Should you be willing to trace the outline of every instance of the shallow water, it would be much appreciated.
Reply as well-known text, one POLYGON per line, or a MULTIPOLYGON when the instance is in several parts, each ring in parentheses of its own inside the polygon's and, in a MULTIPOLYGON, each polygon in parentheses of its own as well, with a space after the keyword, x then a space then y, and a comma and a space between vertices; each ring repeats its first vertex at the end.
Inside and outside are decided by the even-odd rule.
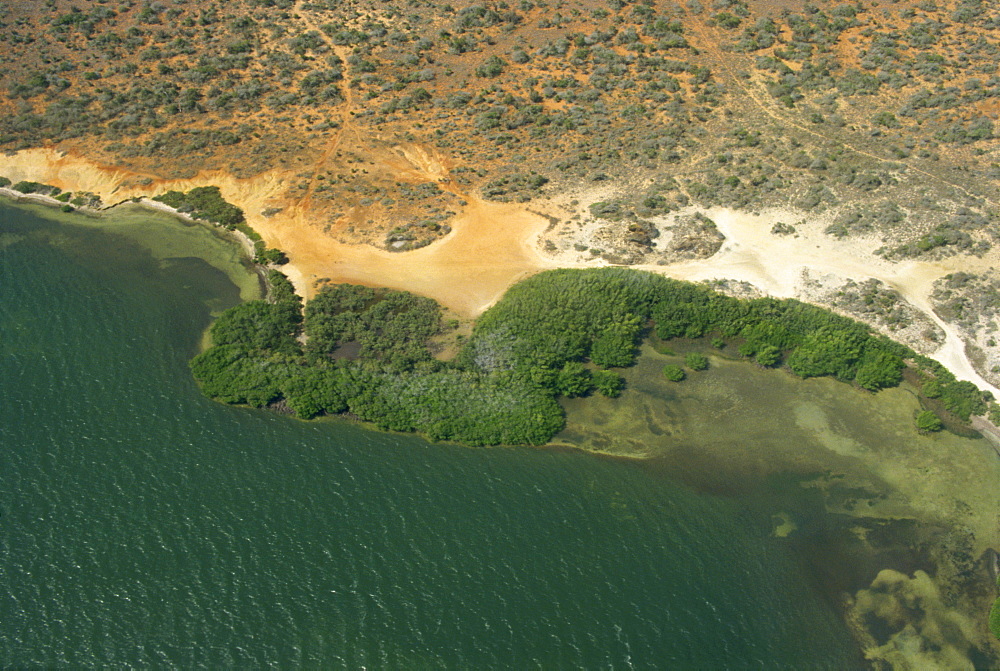
POLYGON ((611 454, 649 457, 652 463, 681 475, 697 488, 743 496, 781 473, 797 474, 825 493, 825 507, 859 517, 892 518, 917 517, 925 521, 951 522, 962 501, 974 511, 964 515, 962 525, 971 525, 981 540, 979 551, 999 541, 994 515, 1000 507, 1000 498, 993 485, 1000 480, 1000 463, 992 446, 984 439, 963 438, 947 432, 923 436, 916 429, 913 417, 921 410, 915 392, 907 385, 873 394, 829 378, 800 379, 786 370, 771 370, 748 364, 731 352, 707 350, 712 365, 704 372, 690 373, 682 383, 669 382, 661 372, 666 363, 682 363, 685 351, 705 347, 701 342, 676 341, 669 344, 675 353, 667 357, 645 344, 636 367, 624 370, 628 387, 619 399, 593 398, 568 400, 568 428, 557 441, 611 454), (838 495, 835 489, 856 491, 838 495))
MULTIPOLYGON (((230 267, 221 270, 192 255, 151 253, 134 240, 0 205, 0 661, 9 666, 142 666, 223 667, 272 665, 335 668, 856 668, 862 660, 838 612, 788 542, 774 536, 770 508, 728 492, 695 491, 665 468, 571 451, 508 448, 470 449, 366 430, 344 421, 310 422, 212 403, 200 395, 186 367, 213 312, 240 300, 230 267)), ((223 267, 222 254, 204 254, 223 267)))
POLYGON ((898 668, 997 668, 1000 647, 984 628, 985 617, 995 592, 990 556, 1000 543, 995 513, 1000 509, 1000 461, 990 443, 944 432, 921 436, 913 421, 920 408, 916 395, 907 385, 873 394, 830 379, 801 380, 786 370, 766 370, 740 360, 734 353, 706 350, 703 342, 678 340, 668 344, 673 353, 664 356, 646 344, 636 367, 624 371, 628 387, 619 399, 588 398, 568 400, 568 428, 556 439, 561 443, 616 455, 643 456, 643 467, 705 493, 729 497, 770 516, 773 534, 795 555, 817 589, 855 624, 869 654, 898 668), (687 351, 706 351, 711 361, 708 371, 692 372, 681 383, 669 382, 661 371, 666 364, 681 364, 687 351))

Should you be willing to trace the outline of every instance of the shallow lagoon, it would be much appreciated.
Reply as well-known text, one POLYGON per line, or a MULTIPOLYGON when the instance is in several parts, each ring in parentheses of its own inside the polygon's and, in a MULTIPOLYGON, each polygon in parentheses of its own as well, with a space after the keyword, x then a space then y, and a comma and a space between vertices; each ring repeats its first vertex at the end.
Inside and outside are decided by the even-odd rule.
POLYGON ((757 421, 753 408, 739 409, 760 384, 752 367, 718 363, 702 376, 675 388, 662 387, 657 370, 663 365, 652 353, 630 375, 631 387, 616 408, 600 398, 570 410, 571 432, 585 406, 590 428, 625 423, 609 433, 646 441, 658 456, 645 462, 563 450, 465 448, 375 432, 338 420, 305 423, 271 413, 226 407, 202 398, 185 368, 213 314, 254 290, 230 245, 210 234, 199 250, 159 243, 168 226, 183 226, 169 217, 143 239, 68 224, 61 214, 0 208, 0 658, 13 665, 150 665, 213 666, 274 664, 354 668, 363 665, 395 668, 740 667, 853 668, 863 664, 836 595, 862 581, 866 586, 888 560, 901 571, 927 567, 926 553, 911 553, 909 533, 921 524, 890 527, 898 551, 871 553, 871 570, 825 575, 809 554, 867 556, 826 510, 833 488, 816 470, 830 455, 781 468, 781 454, 791 458, 809 436, 839 435, 838 410, 803 413, 783 450, 776 450, 767 437, 787 423, 757 421), (648 437, 621 407, 639 409, 644 379, 648 437), (728 366, 749 371, 745 389, 719 374, 728 366), (700 407, 725 420, 697 420, 700 407))
POLYGON ((988 550, 1000 547, 996 516, 1000 506, 1000 459, 988 440, 963 438, 947 432, 919 435, 912 420, 921 407, 912 389, 905 385, 873 394, 830 379, 801 380, 787 371, 764 369, 740 360, 730 351, 707 351, 703 342, 677 341, 667 344, 668 356, 645 344, 638 365, 624 373, 629 386, 619 399, 574 399, 566 402, 569 422, 558 443, 613 455, 641 457, 646 468, 678 479, 697 491, 731 497, 769 514, 773 533, 792 549, 819 590, 842 609, 869 650, 878 658, 902 665, 904 656, 897 648, 912 648, 915 654, 905 659, 920 666, 974 663, 977 668, 991 667, 998 647, 986 631, 984 617, 994 593, 988 550), (712 363, 707 371, 690 373, 681 383, 669 382, 662 373, 663 365, 682 362, 687 351, 706 351, 712 363), (904 612, 903 604, 917 599, 914 589, 929 606, 904 612), (870 586, 883 570, 894 586, 870 586), (876 616, 870 600, 889 590, 876 616), (938 636, 938 627, 956 634, 938 636))

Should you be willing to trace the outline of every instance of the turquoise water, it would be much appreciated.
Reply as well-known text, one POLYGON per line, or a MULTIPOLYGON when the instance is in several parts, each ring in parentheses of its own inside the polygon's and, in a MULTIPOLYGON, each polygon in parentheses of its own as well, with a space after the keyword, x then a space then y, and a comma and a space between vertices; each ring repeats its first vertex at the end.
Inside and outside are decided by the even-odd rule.
POLYGON ((771 537, 772 520, 735 499, 699 494, 675 482, 662 470, 577 452, 511 448, 471 449, 369 431, 344 421, 303 422, 270 413, 217 405, 201 397, 186 368, 213 310, 239 300, 239 291, 223 272, 195 258, 158 259, 134 243, 92 228, 77 228, 0 204, 0 664, 7 666, 280 667, 505 669, 510 668, 855 668, 860 656, 838 614, 779 539, 771 537))

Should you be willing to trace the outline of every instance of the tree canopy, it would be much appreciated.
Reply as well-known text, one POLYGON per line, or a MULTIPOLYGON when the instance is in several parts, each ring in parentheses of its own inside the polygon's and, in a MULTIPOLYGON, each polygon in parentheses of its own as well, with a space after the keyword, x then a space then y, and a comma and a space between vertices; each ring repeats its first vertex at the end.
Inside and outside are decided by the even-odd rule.
MULTIPOLYGON (((302 418, 347 411, 384 429, 421 432, 431 438, 477 444, 544 443, 563 427, 564 415, 557 398, 585 396, 597 392, 613 398, 623 391, 623 379, 611 369, 634 364, 638 344, 652 330, 662 338, 735 338, 742 356, 754 357, 761 366, 774 366, 784 358, 790 370, 801 377, 832 376, 872 391, 900 384, 905 359, 913 359, 944 407, 964 419, 987 410, 982 393, 968 382, 960 382, 939 364, 870 331, 864 324, 794 300, 740 300, 717 293, 708 286, 675 281, 655 274, 620 268, 557 270, 536 275, 515 286, 477 321, 472 333, 453 362, 434 358, 428 343, 441 332, 441 310, 435 301, 404 292, 345 284, 323 284, 305 309, 280 271, 270 271, 270 300, 246 302, 224 313, 212 328, 213 347, 192 360, 192 369, 206 394, 221 401, 261 407, 280 401, 302 418)), ((688 369, 704 370, 708 358, 693 352, 684 359, 688 369)), ((684 369, 669 364, 664 371, 669 379, 684 379, 684 369)))

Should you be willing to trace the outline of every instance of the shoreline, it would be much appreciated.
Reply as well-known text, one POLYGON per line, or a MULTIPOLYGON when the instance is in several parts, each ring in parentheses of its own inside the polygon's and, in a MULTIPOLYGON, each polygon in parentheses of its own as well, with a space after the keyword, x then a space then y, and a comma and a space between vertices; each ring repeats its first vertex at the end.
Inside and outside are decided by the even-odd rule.
MULTIPOLYGON (((137 208, 161 212, 179 220, 192 224, 202 226, 216 234, 237 244, 241 251, 241 255, 249 270, 257 276, 259 288, 262 296, 266 296, 268 287, 266 280, 266 271, 272 267, 254 262, 256 251, 253 241, 239 229, 229 229, 209 221, 195 218, 172 207, 148 197, 133 197, 98 207, 83 206, 79 207, 74 206, 72 211, 64 214, 80 214, 95 219, 100 219, 120 207, 132 206, 137 208)), ((49 195, 33 193, 25 194, 7 187, 0 187, 0 197, 10 200, 17 204, 23 203, 43 206, 63 212, 62 207, 67 204, 49 195)))
MULTIPOLYGON (((88 206, 73 206, 73 211, 66 214, 77 213, 94 216, 101 216, 120 206, 133 205, 147 209, 164 212, 184 221, 206 226, 214 230, 222 230, 231 235, 238 241, 251 262, 255 252, 253 241, 243 233, 237 229, 230 230, 208 221, 195 218, 172 207, 148 197, 140 197, 139 199, 129 198, 96 208, 88 206)), ((61 211, 63 206, 69 204, 48 195, 33 193, 25 194, 7 187, 0 187, 0 195, 17 203, 25 201, 29 203, 52 207, 61 211)))
MULTIPOLYGON (((255 255, 255 247, 253 242, 248 236, 238 229, 228 229, 209 221, 195 218, 172 207, 148 197, 144 197, 137 201, 129 200, 119 202, 109 206, 102 211, 131 203, 137 206, 166 213, 188 222, 204 225, 215 230, 220 230, 236 239, 242 247, 248 260, 252 262, 255 255)), ((255 266, 266 267, 259 264, 254 263, 255 266)))
MULTIPOLYGON (((297 203, 272 216, 262 216, 264 203, 285 203, 280 175, 267 174, 243 181, 216 171, 181 180, 142 180, 146 186, 125 185, 140 175, 99 166, 86 159, 51 149, 29 149, 0 157, 0 176, 53 184, 67 191, 87 191, 114 202, 99 211, 131 201, 192 221, 198 221, 149 198, 152 192, 219 184, 224 198, 244 210, 248 224, 270 245, 286 252, 291 261, 281 267, 304 300, 310 297, 314 281, 321 279, 399 289, 430 297, 467 318, 475 318, 496 302, 511 285, 535 273, 554 268, 599 267, 607 262, 585 263, 541 252, 545 235, 554 225, 542 212, 529 211, 526 206, 490 202, 470 197, 465 208, 454 218, 452 233, 430 246, 404 253, 336 241, 310 222, 308 213, 297 203)), ((797 220, 797 214, 777 209, 754 213, 718 208, 694 208, 708 213, 726 238, 720 250, 706 259, 685 260, 663 265, 636 265, 631 267, 687 281, 722 279, 747 282, 771 297, 800 299, 828 309, 815 289, 836 290, 842 281, 874 278, 899 292, 904 300, 944 331, 944 340, 930 355, 958 377, 1000 397, 1000 387, 991 384, 976 369, 966 351, 969 345, 956 328, 940 319, 929 300, 934 282, 949 272, 1000 266, 1000 252, 975 260, 959 257, 929 261, 890 262, 872 254, 877 241, 859 237, 837 242, 815 229, 823 223, 815 219, 801 225, 795 236, 776 236, 769 232, 772 220, 797 220), (773 263, 793 258, 792 263, 773 263)), ((51 197, 2 189, 13 197, 56 206, 64 205, 51 197)), ((246 250, 253 244, 238 232, 234 232, 246 250)), ((872 329, 908 345, 902 340, 870 323, 872 329)))

